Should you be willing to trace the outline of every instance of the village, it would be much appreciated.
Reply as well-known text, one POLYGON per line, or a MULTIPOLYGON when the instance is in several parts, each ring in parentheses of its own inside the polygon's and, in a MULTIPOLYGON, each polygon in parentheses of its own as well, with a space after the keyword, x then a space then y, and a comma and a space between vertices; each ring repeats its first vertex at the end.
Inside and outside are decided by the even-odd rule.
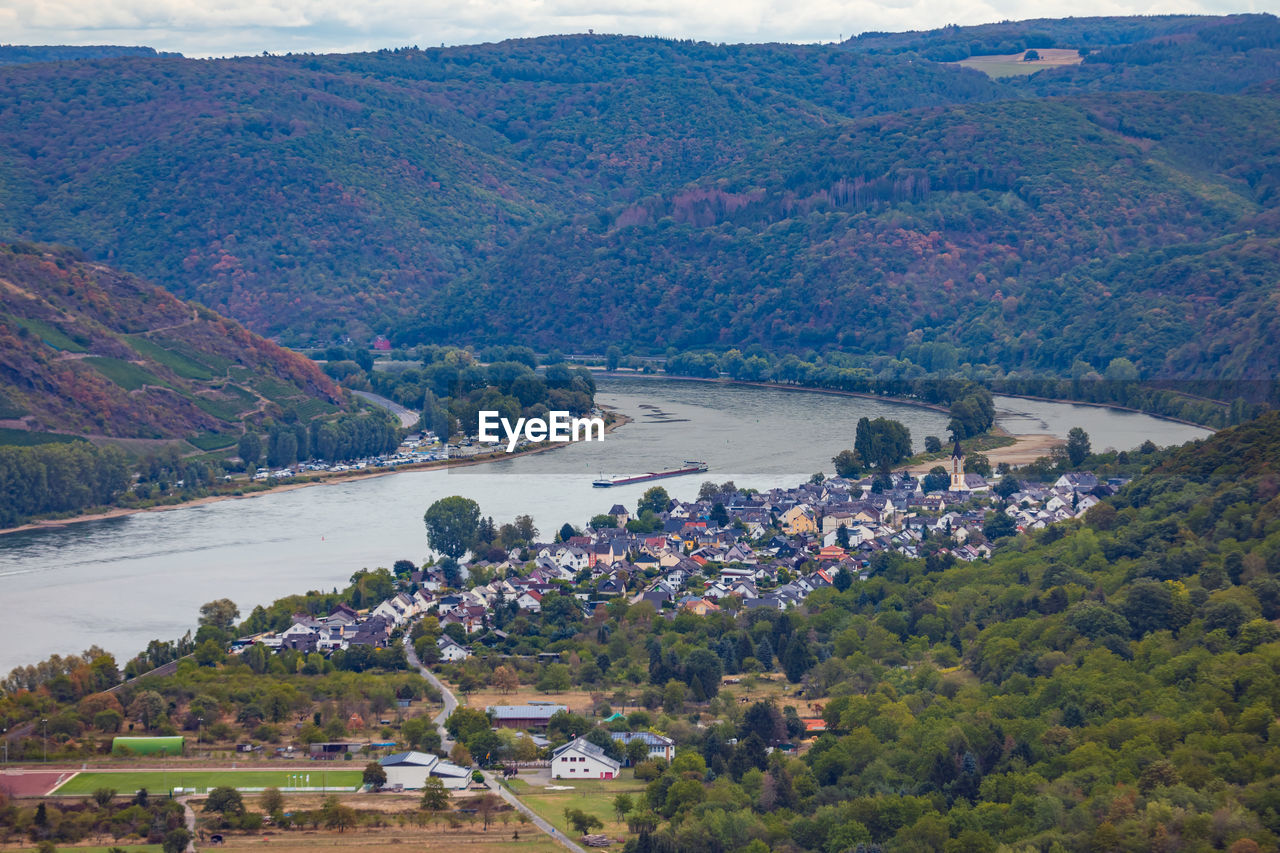
MULTIPOLYGON (((965 470, 959 447, 951 456, 946 488, 925 491, 926 478, 902 472, 884 478, 833 478, 762 492, 706 482, 697 501, 670 500, 662 489, 649 490, 644 500, 661 499, 665 508, 644 517, 656 530, 636 532, 638 512, 617 503, 573 535, 512 550, 502 561, 472 560, 464 572, 443 562, 415 569, 399 579, 400 591, 363 611, 339 603, 328 615, 296 614, 287 630, 237 640, 231 652, 242 653, 251 645, 324 654, 355 648, 387 649, 424 617, 433 617, 441 631, 424 663, 457 664, 477 654, 493 655, 498 644, 510 650, 515 639, 499 626, 518 616, 538 617, 548 595, 574 601, 585 616, 615 601, 647 607, 664 617, 800 607, 816 589, 845 589, 874 574, 877 553, 977 563, 991 556, 990 537, 1037 529, 1080 516, 1126 482, 1120 478, 1101 483, 1092 472, 1069 472, 1048 483, 1018 482, 1014 491, 965 470)), ((556 741, 546 736, 553 717, 571 709, 555 701, 486 707, 493 729, 514 729, 531 738, 556 779, 614 779, 628 759, 673 758, 675 741, 654 731, 611 731, 622 748, 614 756, 582 737, 556 741)), ((410 749, 381 759, 393 785, 413 790, 435 776, 447 787, 466 787, 471 772, 435 755, 410 749)), ((560 654, 522 649, 513 656, 559 662, 560 654)), ((359 749, 361 744, 312 744, 313 749, 359 749)))

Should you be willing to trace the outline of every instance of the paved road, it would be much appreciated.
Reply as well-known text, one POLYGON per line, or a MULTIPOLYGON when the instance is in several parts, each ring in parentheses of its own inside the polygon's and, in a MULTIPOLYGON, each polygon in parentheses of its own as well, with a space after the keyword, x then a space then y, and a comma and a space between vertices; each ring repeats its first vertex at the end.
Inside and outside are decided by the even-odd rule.
POLYGON ((486 771, 484 775, 486 784, 504 800, 514 808, 529 817, 533 824, 562 846, 574 853, 587 853, 587 850, 570 839, 527 806, 512 792, 507 788, 492 774, 486 771))
POLYGON ((356 390, 352 393, 373 404, 389 410, 399 418, 403 428, 410 429, 417 425, 421 417, 419 413, 410 410, 385 397, 369 392, 356 390))
MULTIPOLYGON (((585 849, 571 840, 518 799, 514 793, 500 783, 494 775, 486 771, 483 775, 487 786, 513 807, 529 817, 533 824, 562 846, 574 853, 588 853, 585 849)), ((458 705, 457 699, 447 686, 419 661, 409 639, 408 633, 403 640, 408 661, 426 680, 441 692, 444 708, 434 719, 441 737, 443 749, 451 751, 453 744, 444 725, 445 721, 458 705)))
POLYGON ((196 815, 190 804, 189 797, 183 797, 176 800, 183 805, 186 825, 191 837, 187 846, 185 853, 196 853, 195 841, 196 825, 196 815))
POLYGON ((456 697, 440 679, 419 661, 414 650, 408 631, 403 640, 407 659, 410 665, 416 669, 420 675, 439 691, 442 697, 443 709, 433 719, 441 738, 443 750, 447 753, 451 752, 454 744, 444 724, 458 704, 456 697))

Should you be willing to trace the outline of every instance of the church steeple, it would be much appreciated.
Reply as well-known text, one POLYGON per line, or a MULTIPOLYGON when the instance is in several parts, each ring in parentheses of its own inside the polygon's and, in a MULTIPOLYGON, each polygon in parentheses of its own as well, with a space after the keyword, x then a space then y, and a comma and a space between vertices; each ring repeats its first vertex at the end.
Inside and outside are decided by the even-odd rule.
POLYGON ((957 437, 955 441, 951 459, 950 482, 949 487, 951 491, 966 491, 967 487, 965 483, 963 461, 964 453, 957 437))

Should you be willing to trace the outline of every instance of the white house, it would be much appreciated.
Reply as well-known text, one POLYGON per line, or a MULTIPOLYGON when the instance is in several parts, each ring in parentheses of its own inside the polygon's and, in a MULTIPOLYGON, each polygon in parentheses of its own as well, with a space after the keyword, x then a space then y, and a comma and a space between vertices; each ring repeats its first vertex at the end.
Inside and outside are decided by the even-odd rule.
POLYGON ((440 659, 445 662, 452 663, 465 659, 471 656, 471 652, 447 635, 443 635, 437 640, 437 644, 440 654, 440 659))
POLYGON ((551 766, 551 776, 556 779, 616 779, 621 767, 620 762, 608 757, 600 747, 580 737, 554 750, 551 766))

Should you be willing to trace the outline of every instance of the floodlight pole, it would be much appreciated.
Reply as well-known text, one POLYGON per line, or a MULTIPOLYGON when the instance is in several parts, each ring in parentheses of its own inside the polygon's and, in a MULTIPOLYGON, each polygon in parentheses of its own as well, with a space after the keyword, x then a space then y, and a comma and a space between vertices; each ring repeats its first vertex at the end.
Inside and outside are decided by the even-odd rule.
POLYGON ((43 761, 47 764, 47 726, 48 720, 46 718, 41 720, 42 727, 43 761))

